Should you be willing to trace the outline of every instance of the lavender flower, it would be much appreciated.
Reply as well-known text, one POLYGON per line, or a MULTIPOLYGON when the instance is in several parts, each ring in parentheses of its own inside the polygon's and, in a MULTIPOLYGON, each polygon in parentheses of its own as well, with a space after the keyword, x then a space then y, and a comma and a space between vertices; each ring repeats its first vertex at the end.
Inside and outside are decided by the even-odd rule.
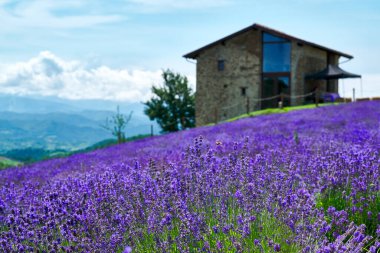
POLYGON ((380 101, 372 101, 293 112, 284 114, 262 116, 145 139, 73 156, 43 161, 17 168, 0 171, 0 252, 132 252, 150 251, 165 252, 219 251, 249 252, 256 250, 247 247, 269 248, 276 252, 293 248, 298 252, 343 252, 378 251, 380 232, 378 203, 380 190, 379 153, 380 140, 379 135, 380 101), (294 142, 294 132, 300 141, 294 142))
POLYGON ((123 253, 131 253, 132 252, 132 248, 128 246, 127 245, 124 249, 123 253))

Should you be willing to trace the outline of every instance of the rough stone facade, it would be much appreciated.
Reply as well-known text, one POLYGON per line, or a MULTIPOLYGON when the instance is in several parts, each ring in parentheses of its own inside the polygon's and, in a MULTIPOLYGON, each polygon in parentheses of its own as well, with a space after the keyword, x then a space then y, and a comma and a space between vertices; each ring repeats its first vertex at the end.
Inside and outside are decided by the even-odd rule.
MULTIPOLYGON (((196 106, 196 121, 197 125, 204 125, 210 123, 217 122, 243 113, 247 111, 247 98, 259 98, 261 79, 261 39, 261 33, 253 30, 248 32, 209 49, 200 54, 197 60, 197 65, 196 106), (224 70, 218 70, 218 60, 224 60, 224 70), (242 95, 242 89, 245 89, 246 95, 242 95)), ((249 110, 258 109, 259 107, 251 102, 249 105, 249 110)))
MULTIPOLYGON (((338 87, 337 80, 329 81, 333 87, 329 90, 327 90, 327 82, 323 80, 305 80, 305 75, 317 72, 326 67, 328 63, 334 64, 338 64, 339 57, 328 52, 311 46, 302 44, 292 41, 291 58, 291 96, 299 96, 313 92, 318 87, 320 92, 327 92, 338 93, 338 87)), ((293 98, 291 102, 292 105, 301 105, 306 102, 304 97, 300 97, 298 98, 293 98)))
MULTIPOLYGON (((263 77, 262 68, 262 37, 263 31, 259 29, 249 29, 236 35, 228 37, 210 45, 197 51, 197 54, 191 57, 197 60, 196 79, 197 77, 196 92, 196 125, 199 126, 218 122, 255 110, 261 109, 261 104, 259 100, 262 96, 262 81, 263 77), (224 70, 218 69, 218 61, 224 61, 224 70)), ((340 55, 334 53, 315 46, 295 40, 290 39, 291 45, 291 60, 290 83, 291 96, 299 96, 314 91, 318 85, 320 91, 338 92, 337 81, 329 81, 328 85, 326 81, 305 81, 305 75, 319 71, 326 67, 328 63, 337 64, 339 59, 340 55)), ((291 105, 300 105, 309 102, 307 98, 291 98, 291 105)))

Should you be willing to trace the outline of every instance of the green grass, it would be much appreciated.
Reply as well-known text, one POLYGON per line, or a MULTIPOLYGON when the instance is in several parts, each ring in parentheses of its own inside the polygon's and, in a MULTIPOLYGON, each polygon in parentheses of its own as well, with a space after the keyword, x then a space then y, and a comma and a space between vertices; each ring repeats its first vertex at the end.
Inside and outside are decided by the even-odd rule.
MULTIPOLYGON (((101 141, 90 146, 84 149, 79 150, 70 152, 68 152, 63 156, 67 156, 78 153, 83 153, 93 151, 98 149, 102 149, 113 145, 117 145, 118 144, 116 139, 108 139, 101 141)), ((147 138, 152 136, 149 134, 143 134, 145 135, 140 134, 135 136, 129 137, 125 139, 125 142, 129 142, 146 138, 147 138)))
MULTIPOLYGON (((70 156, 74 154, 90 152, 99 149, 105 148, 117 144, 117 139, 106 139, 83 149, 73 151, 61 150, 51 150, 40 148, 30 148, 16 149, 10 150, 0 155, 0 169, 4 169, 10 167, 12 167, 24 164, 29 164, 45 160, 56 158, 62 158, 70 156)), ((126 138, 125 142, 129 142, 149 137, 152 135, 138 135, 126 138)))
POLYGON ((13 167, 21 165, 22 163, 9 159, 5 157, 0 157, 0 170, 3 169, 11 167, 13 167))
POLYGON ((287 252, 292 253, 301 251, 301 247, 294 244, 289 245, 286 241, 287 239, 292 240, 294 234, 289 227, 277 219, 267 211, 253 215, 256 217, 248 223, 250 231, 250 233, 243 237, 242 225, 239 226, 238 217, 243 214, 234 200, 230 199, 227 211, 227 222, 232 226, 227 230, 223 230, 223 225, 220 221, 220 217, 218 217, 218 204, 204 205, 206 206, 191 211, 203 215, 206 226, 206 229, 199 234, 198 239, 193 235, 189 239, 184 249, 179 247, 176 243, 176 239, 180 234, 180 230, 187 226, 177 217, 173 219, 170 226, 166 226, 160 233, 154 232, 148 233, 147 229, 143 227, 143 235, 135 238, 133 248, 138 252, 160 252, 157 242, 163 242, 168 244, 165 252, 177 253, 183 250, 193 253, 200 252, 221 252, 226 253, 241 252, 275 252, 274 248, 274 244, 279 244, 281 248, 281 252, 287 252), (258 240, 256 244, 254 240, 258 240))
MULTIPOLYGON (((245 238, 242 238, 242 234, 233 229, 226 233, 221 232, 217 233, 213 233, 210 225, 210 232, 208 239, 211 248, 216 248, 217 242, 221 242, 222 247, 220 252, 236 252, 238 249, 233 245, 233 240, 236 239, 243 242, 242 247, 244 251, 255 252, 274 252, 273 246, 269 246, 269 241, 271 240, 273 244, 280 244, 282 252, 300 252, 300 248, 296 245, 288 245, 285 240, 294 236, 290 228, 281 222, 269 213, 264 211, 263 213, 256 215, 256 220, 250 224, 250 229, 251 233, 245 238), (255 239, 260 242, 256 245, 254 244, 255 239)), ((233 223, 236 229, 237 227, 237 222, 236 218, 239 214, 239 212, 233 215, 234 219, 233 223)), ((217 220, 210 219, 210 224, 218 224, 217 220)))
MULTIPOLYGON (((283 109, 277 108, 271 108, 255 111, 251 112, 247 114, 243 114, 233 118, 231 118, 225 121, 226 122, 231 122, 240 119, 250 117, 254 117, 264 115, 274 114, 285 113, 292 111, 299 110, 308 109, 312 109, 317 108, 315 104, 309 104, 307 105, 296 106, 284 107, 283 109)), ((333 105, 333 103, 322 103, 324 104, 319 104, 320 108, 322 106, 326 106, 333 105)))
MULTIPOLYGON (((369 189, 365 192, 357 192, 355 199, 350 196, 351 189, 336 188, 327 191, 317 196, 317 207, 323 207, 326 212, 326 216, 328 221, 332 220, 331 219, 327 212, 328 208, 331 206, 336 208, 336 210, 345 210, 348 214, 348 219, 353 222, 357 225, 364 224, 366 225, 366 233, 376 238, 376 230, 378 222, 378 217, 377 217, 380 212, 380 193, 369 189), (353 212, 353 208, 359 211, 353 212)), ((329 236, 332 240, 331 235, 329 236)))

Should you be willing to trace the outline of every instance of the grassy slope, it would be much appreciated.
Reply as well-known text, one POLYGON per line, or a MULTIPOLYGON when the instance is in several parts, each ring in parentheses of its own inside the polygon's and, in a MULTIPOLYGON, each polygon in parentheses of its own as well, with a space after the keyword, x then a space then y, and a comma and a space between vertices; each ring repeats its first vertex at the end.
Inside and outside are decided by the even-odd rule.
MULTIPOLYGON (((39 158, 27 161, 28 163, 35 162, 52 158, 65 157, 78 153, 84 153, 99 149, 105 148, 109 146, 117 144, 117 141, 114 139, 107 139, 97 143, 86 148, 75 151, 69 152, 57 152, 49 154, 39 158)), ((276 108, 272 108, 256 111, 251 112, 248 114, 243 114, 233 118, 227 120, 224 122, 230 122, 248 117, 254 117, 264 115, 284 113, 297 110, 310 109, 316 108, 315 104, 311 104, 309 105, 295 106, 289 107, 285 107, 282 109, 276 108)), ((0 157, 0 170, 9 167, 16 166, 22 164, 22 163, 14 161, 4 157, 0 157)), ((130 137, 125 140, 128 142, 148 137, 151 135, 139 135, 130 137)), ((326 103, 324 104, 320 104, 320 106, 333 105, 330 103, 326 103)), ((214 125, 213 123, 208 125, 214 125)))
MULTIPOLYGON (((0 169, 22 165, 23 163, 28 164, 38 162, 44 160, 55 158, 61 158, 70 156, 74 154, 80 153, 84 153, 96 150, 105 148, 117 144, 117 139, 107 139, 96 143, 84 149, 74 151, 56 150, 48 150, 36 148, 28 148, 8 151, 7 153, 3 154, 5 156, 0 156, 0 169), (22 161, 17 163, 15 160, 22 161)), ((130 137, 126 138, 126 142, 137 140, 151 136, 149 135, 137 135, 130 137)))
MULTIPOLYGON (((258 231, 259 229, 268 230, 268 237, 272 237, 272 232, 275 231, 279 234, 291 233, 285 225, 282 229, 274 218, 267 215, 261 215, 258 220, 257 225, 254 224, 252 231, 258 231)), ((268 109, 254 112, 247 114, 241 115, 237 117, 227 120, 228 121, 232 121, 248 117, 258 116, 263 115, 280 113, 284 113, 296 110, 308 109, 315 108, 315 105, 306 105, 308 106, 287 107, 283 109, 268 109)), ((231 243, 227 238, 215 236, 214 241, 213 238, 208 240, 215 244, 210 244, 215 249, 217 241, 222 241, 226 245, 230 245, 231 243)), ((154 252, 155 245, 152 238, 142 238, 143 247, 151 246, 154 252), (152 245, 150 245, 150 239, 152 239, 152 245)), ((114 144, 112 140, 107 140, 97 144, 94 149, 102 148, 114 144)), ((299 249, 293 249, 281 248, 287 252, 299 252, 299 249)), ((252 243, 255 237, 251 237, 250 241, 252 249, 256 248, 252 243)), ((140 250, 147 250, 151 248, 140 248, 140 250)), ((263 243, 263 247, 268 247, 268 245, 264 244, 263 243)), ((343 197, 338 196, 339 201, 343 197)), ((285 241, 280 245, 286 245, 285 241)), ((172 236, 179 236, 176 233, 172 236)), ((163 231, 166 237, 166 231, 163 231)), ((327 207, 331 204, 326 204, 327 207)), ((215 224, 219 224, 216 221, 215 224)), ((176 229, 175 232, 179 232, 176 229)), ((213 222, 210 217, 211 222, 213 222)), ((269 251, 269 249, 264 249, 269 251)), ((324 104, 323 106, 328 105, 324 104)), ((1 163, 1 156, 0 161, 1 163)))
POLYGON ((23 164, 21 163, 4 157, 0 157, 0 170, 3 169, 10 167, 12 167, 17 166, 23 164))
MULTIPOLYGON (((222 122, 233 122, 233 121, 249 117, 253 117, 272 114, 286 113, 292 111, 298 110, 309 109, 317 108, 314 104, 310 104, 308 105, 294 106, 284 107, 283 109, 275 108, 270 108, 251 112, 247 114, 242 114, 238 116, 228 119, 222 122)), ((337 105, 340 103, 331 104, 333 103, 324 103, 318 105, 321 106, 337 105)), ((214 123, 209 123, 211 124, 207 124, 207 126, 212 126, 216 124, 214 123)))
MULTIPOLYGON (((226 120, 226 122, 231 122, 240 119, 248 117, 253 117, 257 116, 273 114, 284 113, 297 110, 310 109, 316 108, 316 105, 314 104, 310 104, 308 105, 294 106, 286 107, 282 108, 284 109, 274 108, 270 108, 262 110, 250 112, 249 114, 243 114, 233 118, 226 120)), ((330 103, 325 103, 323 104, 318 105, 321 106, 323 106, 334 105, 330 103)))

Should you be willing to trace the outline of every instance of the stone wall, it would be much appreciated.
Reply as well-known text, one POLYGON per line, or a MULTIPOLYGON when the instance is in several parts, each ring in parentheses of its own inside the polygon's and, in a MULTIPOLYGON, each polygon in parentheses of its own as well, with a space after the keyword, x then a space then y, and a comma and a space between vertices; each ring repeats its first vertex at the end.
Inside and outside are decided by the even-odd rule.
MULTIPOLYGON (((338 80, 329 80, 328 82, 328 86, 329 84, 331 90, 328 92, 338 93, 338 80)), ((339 63, 339 56, 334 54, 331 54, 327 57, 329 57, 328 62, 329 64, 338 65, 339 63)))
MULTIPOLYGON (((334 54, 329 54, 325 51, 308 45, 304 45, 293 41, 292 44, 292 56, 291 79, 291 91, 292 95, 300 95, 309 93, 315 91, 317 86, 320 92, 324 92, 328 91, 327 86, 327 81, 323 80, 305 80, 304 78, 306 75, 314 73, 322 70, 326 67, 328 63, 333 64, 338 64, 339 60, 339 56, 334 54)), ((328 92, 338 93, 338 80, 329 80, 330 89, 332 89, 328 92)), ((305 98, 297 98, 292 100, 292 105, 300 105, 306 103, 305 98)))
MULTIPOLYGON (((305 75, 317 72, 322 70, 326 67, 327 59, 327 52, 311 46, 300 44, 294 41, 292 43, 292 56, 291 79, 291 94, 297 96, 309 93, 315 90, 318 85, 320 90, 326 90, 326 81, 320 80, 309 80, 305 81, 305 75)), ((291 105, 300 105, 305 102, 305 98, 296 98, 291 100, 291 105)))
POLYGON ((254 30, 249 31, 203 51, 197 58, 197 80, 196 103, 196 123, 198 126, 221 121, 241 114, 258 108, 257 104, 253 103, 254 98, 259 99, 261 79, 261 32, 254 30), (218 60, 225 60, 225 70, 219 71, 217 67, 218 60), (245 88, 246 95, 242 95, 242 88, 245 88), (249 101, 247 109, 247 98, 249 98, 249 101))

